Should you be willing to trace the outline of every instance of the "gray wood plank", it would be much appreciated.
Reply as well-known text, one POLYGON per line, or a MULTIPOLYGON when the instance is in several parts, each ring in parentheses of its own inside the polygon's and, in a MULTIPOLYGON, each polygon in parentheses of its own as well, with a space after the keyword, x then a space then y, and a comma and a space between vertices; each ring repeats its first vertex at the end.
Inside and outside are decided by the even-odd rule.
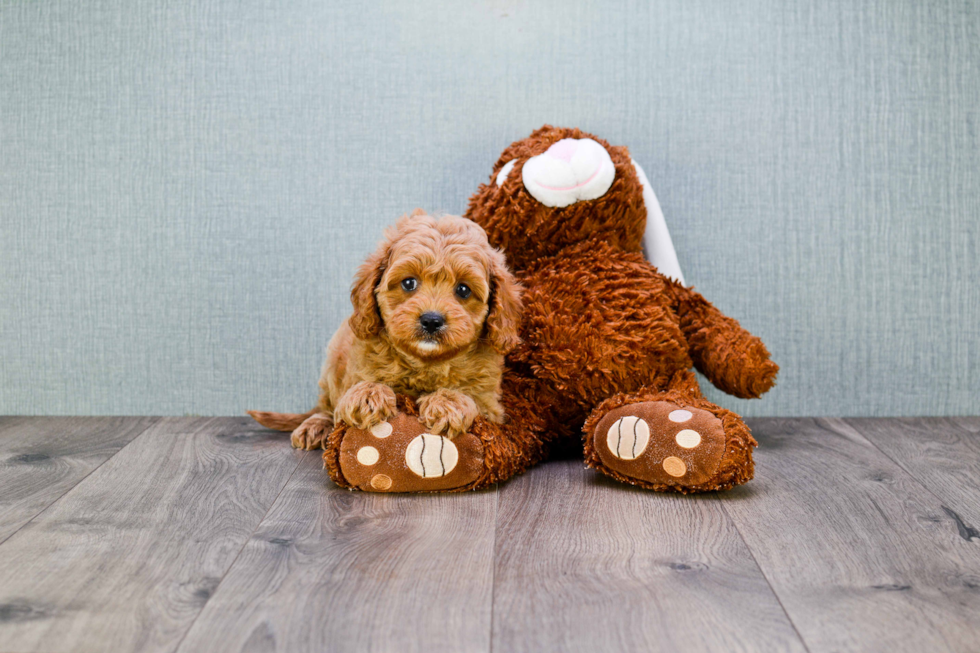
POLYGON ((980 418, 876 418, 872 419, 847 419, 847 423, 875 445, 944 502, 944 511, 959 522, 961 535, 968 538, 975 537, 980 539, 980 445, 980 418))
POLYGON ((0 420, 0 543, 5 540, 156 421, 151 418, 103 417, 5 417, 0 420))
POLYGON ((494 651, 800 651, 802 644, 740 536, 713 495, 689 496, 658 494, 623 485, 583 468, 580 461, 550 462, 501 487, 495 567, 493 642, 494 651))
POLYGON ((327 478, 317 455, 306 458, 189 632, 179 651, 398 651, 489 651, 495 492, 431 495, 388 495, 353 492, 335 487, 327 478))
POLYGON ((302 458, 280 434, 261 429, 247 418, 165 418, 152 426, 0 546, 0 641, 6 651, 172 651, 177 645, 302 458))
POLYGON ((976 651, 980 636, 980 543, 961 537, 954 519, 943 510, 942 502, 843 420, 761 419, 750 421, 759 443, 756 480, 725 495, 721 499, 810 651, 976 651))

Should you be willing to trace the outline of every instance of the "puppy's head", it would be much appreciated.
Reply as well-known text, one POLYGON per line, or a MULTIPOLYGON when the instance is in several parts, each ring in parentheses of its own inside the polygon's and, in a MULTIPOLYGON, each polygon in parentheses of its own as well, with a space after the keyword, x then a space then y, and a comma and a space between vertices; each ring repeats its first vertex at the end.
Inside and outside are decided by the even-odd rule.
POLYGON ((384 329, 395 348, 426 361, 447 360, 482 339, 502 355, 519 345, 520 288, 507 268, 502 254, 489 245, 485 232, 474 222, 453 215, 436 219, 417 209, 388 229, 380 247, 361 267, 356 275, 351 294, 354 311, 349 323, 355 335, 362 339, 377 337, 384 329))

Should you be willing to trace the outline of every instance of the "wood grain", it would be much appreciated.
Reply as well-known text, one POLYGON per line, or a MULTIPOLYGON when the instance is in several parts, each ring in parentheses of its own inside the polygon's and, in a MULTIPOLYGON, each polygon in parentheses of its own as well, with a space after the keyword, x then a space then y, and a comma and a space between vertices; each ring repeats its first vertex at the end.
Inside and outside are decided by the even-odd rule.
POLYGON ((980 633, 980 548, 977 541, 961 537, 954 519, 943 510, 943 503, 842 419, 754 419, 750 426, 761 444, 757 454, 757 479, 723 496, 724 509, 730 514, 810 651, 975 651, 980 633))
POLYGON ((493 490, 476 493, 431 495, 393 495, 353 492, 335 487, 327 478, 317 455, 305 459, 182 644, 180 651, 343 651, 456 652, 489 650, 495 498, 493 490))
POLYGON ((980 638, 980 539, 976 517, 980 419, 752 420, 759 441, 756 481, 724 494, 683 497, 638 491, 583 469, 579 461, 549 462, 493 491, 459 495, 374 495, 340 490, 327 480, 318 455, 291 451, 283 435, 261 429, 245 418, 194 419, 64 418, 0 418, 0 523, 15 531, 0 547, 0 651, 379 651, 784 650, 837 651, 974 651, 980 638))
POLYGON ((99 417, 6 417, 0 420, 0 543, 5 540, 156 421, 151 418, 99 417))
POLYGON ((303 455, 290 449, 281 435, 262 429, 246 418, 196 419, 167 417, 149 428, 44 512, 0 545, 0 640, 5 651, 170 651, 174 649, 282 488, 303 455))
POLYGON ((877 418, 873 419, 849 419, 845 421, 914 477, 925 487, 944 502, 943 510, 958 523, 962 536, 980 538, 980 441, 980 418, 877 418))
POLYGON ((682 496, 658 494, 627 487, 584 469, 580 461, 559 461, 540 466, 501 488, 495 567, 493 639, 495 651, 699 651, 803 650, 803 646, 751 555, 714 496, 682 496))

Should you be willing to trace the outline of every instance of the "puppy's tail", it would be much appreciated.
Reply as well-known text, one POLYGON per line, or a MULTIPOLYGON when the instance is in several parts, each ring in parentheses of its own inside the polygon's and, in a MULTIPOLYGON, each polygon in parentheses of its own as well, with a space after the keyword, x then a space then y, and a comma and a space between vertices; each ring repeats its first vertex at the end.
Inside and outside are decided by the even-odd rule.
POLYGON ((256 421, 260 424, 268 428, 281 431, 292 431, 296 428, 304 421, 315 413, 316 409, 312 409, 308 412, 303 414, 294 414, 248 410, 247 413, 256 421))

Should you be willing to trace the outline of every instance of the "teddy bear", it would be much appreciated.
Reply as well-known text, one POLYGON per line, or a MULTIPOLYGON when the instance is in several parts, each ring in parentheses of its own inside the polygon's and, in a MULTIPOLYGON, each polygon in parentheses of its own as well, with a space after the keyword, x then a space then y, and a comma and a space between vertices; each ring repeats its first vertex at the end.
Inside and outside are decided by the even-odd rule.
POLYGON ((762 342, 684 283, 662 219, 647 221, 660 211, 645 175, 626 149, 578 129, 544 126, 504 149, 488 179, 472 196, 464 215, 484 228, 491 244, 505 253, 509 266, 524 288, 521 344, 508 355, 501 384, 505 423, 478 418, 467 433, 451 438, 425 431, 413 399, 399 395, 397 415, 367 431, 339 423, 324 442, 324 466, 336 485, 375 492, 430 492, 476 490, 506 480, 547 458, 551 452, 573 446, 581 450, 586 465, 616 480, 653 491, 689 493, 724 490, 751 480, 754 472, 752 450, 757 444, 743 420, 735 413, 712 403, 702 395, 694 368, 718 388, 739 398, 757 398, 773 386, 778 370, 762 342), (371 447, 371 457, 357 455, 371 447))

